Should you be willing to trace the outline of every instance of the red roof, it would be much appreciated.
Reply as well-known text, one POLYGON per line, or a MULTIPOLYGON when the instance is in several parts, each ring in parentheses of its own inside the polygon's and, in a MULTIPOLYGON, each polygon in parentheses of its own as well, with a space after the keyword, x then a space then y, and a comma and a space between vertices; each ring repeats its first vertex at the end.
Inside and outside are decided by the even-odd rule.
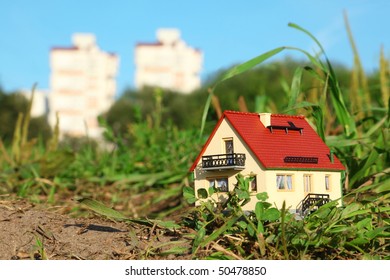
POLYGON ((67 51, 71 51, 78 50, 79 48, 75 46, 70 46, 72 47, 52 47, 51 50, 56 51, 56 50, 67 51))
POLYGON ((225 111, 223 115, 215 127, 209 138, 195 161, 191 167, 190 171, 194 170, 224 118, 231 124, 237 133, 252 151, 255 156, 266 169, 295 169, 318 170, 332 170, 336 171, 345 170, 345 168, 336 156, 333 154, 333 163, 331 160, 330 149, 322 140, 305 119, 304 116, 296 116, 271 114, 271 126, 265 127, 261 121, 258 113, 246 113, 230 111, 225 111))
POLYGON ((149 42, 151 43, 145 42, 140 42, 136 44, 136 47, 156 47, 163 46, 163 43, 159 42, 149 42))

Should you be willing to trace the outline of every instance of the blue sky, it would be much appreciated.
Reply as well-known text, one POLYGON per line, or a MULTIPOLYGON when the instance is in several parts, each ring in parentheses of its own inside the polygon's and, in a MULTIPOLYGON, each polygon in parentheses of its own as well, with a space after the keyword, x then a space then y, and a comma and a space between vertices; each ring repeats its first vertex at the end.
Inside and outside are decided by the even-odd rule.
MULTIPOLYGON (((98 46, 103 50, 117 53, 121 59, 118 77, 118 95, 127 87, 134 87, 134 47, 137 42, 154 42, 156 29, 163 27, 179 28, 183 38, 189 45, 201 49, 204 55, 203 79, 218 70, 249 59, 279 46, 292 46, 301 48, 314 53, 314 44, 306 35, 288 26, 289 22, 296 23, 312 32, 322 43, 330 59, 350 67, 354 62, 343 19, 343 10, 347 12, 353 33, 364 68, 368 71, 374 71, 378 66, 380 48, 383 44, 386 57, 390 59, 390 38, 388 31, 390 24, 388 18, 390 11, 390 0, 330 0, 326 1, 310 0, 279 1, 245 0, 239 1, 221 0, 166 0, 162 1, 142 0, 115 0, 107 1, 93 0, 50 0, 12 0, 1 3, 0 40, 0 86, 7 91, 30 88, 36 81, 40 89, 48 89, 50 76, 49 59, 50 48, 54 46, 71 46, 71 34, 78 32, 90 32, 96 34, 98 46)), ((294 56, 299 54, 290 51, 277 55, 281 60, 285 55, 294 56)))

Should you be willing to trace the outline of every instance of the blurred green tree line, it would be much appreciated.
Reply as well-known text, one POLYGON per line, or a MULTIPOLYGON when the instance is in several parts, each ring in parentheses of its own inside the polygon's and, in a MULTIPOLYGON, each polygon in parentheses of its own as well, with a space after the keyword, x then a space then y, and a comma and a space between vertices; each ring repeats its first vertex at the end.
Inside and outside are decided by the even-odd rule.
MULTIPOLYGON (((0 86, 0 138, 4 143, 9 144, 12 140, 14 133, 15 128, 19 113, 26 114, 28 108, 28 104, 29 100, 25 96, 20 93, 16 92, 5 92, 0 86)), ((40 138, 44 140, 48 139, 51 135, 51 129, 48 123, 46 116, 41 116, 37 117, 31 118, 29 126, 29 133, 28 135, 29 139, 36 138, 40 138)))
MULTIPOLYGON (((287 107, 290 96, 291 83, 296 69, 308 63, 289 58, 268 63, 230 79, 219 85, 214 93, 216 96, 212 103, 209 114, 207 116, 208 130, 210 131, 219 117, 219 113, 225 110, 233 110, 253 112, 292 113, 285 111, 287 107)), ((204 83, 203 87, 189 94, 183 94, 165 90, 162 95, 162 112, 163 124, 169 120, 180 129, 188 129, 199 128, 209 89, 228 69, 224 69, 211 75, 204 83)), ((145 88, 139 91, 127 89, 105 115, 107 121, 117 135, 125 135, 129 129, 129 124, 146 118, 153 113, 155 101, 155 88, 145 88)), ((325 87, 310 76, 303 74, 301 81, 301 90, 300 99, 314 103, 318 103, 325 87)), ((346 100, 352 104, 355 98, 352 98, 348 95, 358 95, 354 90, 353 71, 340 64, 334 64, 334 68, 346 100)), ((382 102, 380 89, 379 72, 367 74, 367 82, 373 107, 387 107, 382 102)), ((303 110, 297 113, 305 114, 303 110)))
MULTIPOLYGON (((183 94, 176 92, 165 90, 157 94, 156 89, 147 87, 140 90, 128 89, 123 92, 120 97, 102 117, 111 128, 114 134, 125 138, 130 136, 129 130, 132 123, 139 123, 144 121, 154 114, 157 95, 161 95, 161 125, 174 125, 179 129, 195 129, 199 127, 208 93, 208 88, 214 84, 216 80, 224 74, 228 69, 224 69, 211 75, 204 83, 203 87, 189 94, 183 94)), ((295 70, 299 67, 307 63, 289 58, 268 63, 228 80, 217 87, 211 109, 207 120, 209 124, 208 128, 211 129, 218 118, 219 111, 227 110, 236 110, 254 112, 261 112, 284 113, 288 103, 290 86, 295 70)), ((20 112, 25 113, 28 106, 28 100, 22 95, 16 92, 6 93, 0 87, 0 136, 4 143, 11 141, 13 134, 17 117, 20 112)), ((323 87, 310 77, 303 75, 301 82, 301 98, 312 103, 317 103, 323 87)), ((50 138, 51 132, 46 116, 31 119, 28 137, 33 138, 40 137, 44 140, 50 138)), ((352 85, 353 71, 336 63, 334 67, 346 100, 353 100, 348 95, 353 93, 352 85)), ((385 106, 380 104, 381 96, 379 84, 379 71, 367 74, 368 85, 373 106, 385 106)))

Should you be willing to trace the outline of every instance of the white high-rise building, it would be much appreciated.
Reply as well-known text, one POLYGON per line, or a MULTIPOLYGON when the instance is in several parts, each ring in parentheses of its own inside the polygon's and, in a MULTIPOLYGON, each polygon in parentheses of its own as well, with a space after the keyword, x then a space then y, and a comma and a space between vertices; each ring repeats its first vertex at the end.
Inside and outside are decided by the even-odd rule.
POLYGON ((100 138, 103 129, 99 128, 97 117, 101 114, 108 110, 115 100, 116 84, 116 77, 119 61, 117 55, 100 50, 96 43, 96 37, 92 34, 73 34, 73 47, 58 47, 52 48, 50 55, 51 77, 50 83, 51 89, 49 100, 49 123, 53 128, 56 122, 56 115, 58 112, 60 132, 61 137, 67 135, 76 137, 87 136, 94 138, 100 138))
POLYGON ((158 29, 157 34, 158 42, 152 43, 137 43, 135 50, 135 62, 136 66, 135 81, 136 88, 139 89, 145 86, 152 86, 159 87, 184 93, 189 93, 201 86, 200 72, 202 67, 203 59, 203 55, 200 50, 187 46, 185 42, 180 38, 180 31, 176 29, 158 29))

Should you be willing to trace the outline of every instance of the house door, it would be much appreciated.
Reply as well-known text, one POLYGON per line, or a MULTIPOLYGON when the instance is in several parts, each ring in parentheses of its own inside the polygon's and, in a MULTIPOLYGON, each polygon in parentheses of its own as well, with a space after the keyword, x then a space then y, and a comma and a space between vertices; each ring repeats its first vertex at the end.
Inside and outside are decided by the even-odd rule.
POLYGON ((233 153, 234 153, 233 143, 233 139, 228 139, 226 140, 225 141, 225 148, 227 163, 229 165, 233 165, 234 163, 233 153))

